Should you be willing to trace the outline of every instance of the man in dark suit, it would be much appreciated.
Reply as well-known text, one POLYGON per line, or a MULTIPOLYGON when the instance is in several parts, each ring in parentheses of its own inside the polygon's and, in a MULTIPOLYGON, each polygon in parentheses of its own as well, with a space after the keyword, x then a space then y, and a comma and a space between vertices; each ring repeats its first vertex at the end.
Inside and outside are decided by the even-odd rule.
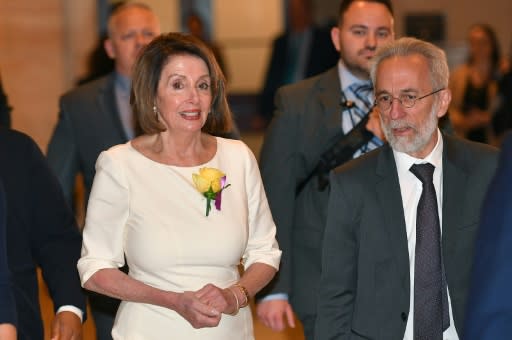
POLYGON ((338 339, 427 339, 431 340, 458 339, 463 333, 463 321, 468 294, 474 242, 478 226, 480 208, 488 185, 495 169, 497 154, 494 148, 441 134, 437 126, 439 118, 445 115, 451 99, 448 83, 449 71, 444 52, 430 43, 411 38, 402 38, 379 50, 374 58, 371 70, 372 80, 375 85, 376 107, 380 114, 381 125, 389 144, 344 165, 332 174, 327 221, 323 244, 322 263, 315 340, 338 339))
POLYGON ((278 88, 284 85, 293 83, 319 74, 334 66, 339 59, 339 55, 332 44, 329 34, 329 27, 322 27, 313 23, 313 13, 311 0, 290 0, 288 4, 287 30, 276 38, 273 42, 271 53, 260 98, 259 112, 265 125, 269 123, 273 115, 274 109, 274 97, 278 88))
POLYGON ((76 265, 80 255, 81 237, 72 212, 65 201, 59 184, 38 147, 27 135, 0 127, 0 179, 3 183, 5 190, 7 214, 7 254, 9 267, 12 277, 17 313, 18 339, 44 339, 43 326, 40 311, 37 273, 36 268, 40 266, 57 314, 52 323, 52 336, 59 336, 58 339, 80 339, 82 331, 81 320, 85 314, 85 297, 81 288, 76 265))
POLYGON ((115 71, 106 76, 78 87, 63 95, 60 101, 60 109, 59 120, 49 143, 47 156, 50 164, 62 185, 67 200, 71 203, 75 185, 75 178, 78 173, 82 173, 87 194, 90 190, 95 172, 94 166, 99 153, 114 145, 124 143, 134 137, 136 127, 129 103, 131 80, 131 70, 140 50, 150 42, 160 31, 158 19, 148 6, 136 2, 115 7, 108 20, 108 37, 105 41, 104 45, 108 55, 115 60, 115 71))
MULTIPOLYGON (((135 2, 122 4, 114 8, 108 19, 108 37, 105 41, 104 46, 107 53, 115 62, 115 71, 108 75, 78 87, 63 95, 60 101, 60 109, 59 120, 49 143, 47 157, 50 165, 56 174, 62 186, 67 201, 72 205, 76 176, 80 173, 83 177, 85 192, 85 202, 87 202, 95 172, 95 162, 100 152, 114 145, 124 143, 136 135, 136 123, 129 104, 132 67, 141 49, 160 33, 160 25, 157 17, 147 5, 135 2)), ((111 339, 111 330, 119 301, 99 295, 88 295, 93 316, 95 320, 98 340, 111 339)))
MULTIPOLYGON (((321 156, 340 135, 346 135, 367 113, 372 102, 368 68, 369 59, 374 55, 377 47, 392 40, 394 36, 392 9, 390 1, 377 1, 343 0, 340 5, 338 25, 331 30, 332 42, 340 53, 340 59, 337 66, 320 75, 280 89, 276 96, 276 114, 267 131, 261 153, 261 172, 273 217, 277 226, 277 236, 283 255, 277 279, 267 288, 266 297, 259 301, 257 308, 258 315, 265 324, 275 330, 282 330, 287 323, 294 327, 294 310, 303 324, 307 340, 313 337, 318 285, 321 263, 321 242, 326 218, 328 189, 319 188, 317 177, 311 179, 297 195, 297 190, 301 183, 315 168, 321 156), (353 88, 365 88, 369 90, 363 93, 354 93, 353 88)), ((355 157, 381 144, 381 139, 375 137, 350 154, 355 157)), ((380 130, 378 117, 372 116, 366 127, 379 136, 380 130)))
POLYGON ((512 283, 511 247, 512 243, 512 136, 510 132, 503 143, 498 169, 488 191, 482 212, 482 217, 476 245, 467 313, 465 327, 465 340, 484 340, 507 339, 511 337, 512 331, 512 295, 511 291, 512 283))

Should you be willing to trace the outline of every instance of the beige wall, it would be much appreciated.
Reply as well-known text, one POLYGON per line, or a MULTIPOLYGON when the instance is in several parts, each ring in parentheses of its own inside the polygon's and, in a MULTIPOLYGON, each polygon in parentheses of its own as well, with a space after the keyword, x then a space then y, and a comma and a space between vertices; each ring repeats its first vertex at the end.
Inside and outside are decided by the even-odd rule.
POLYGON ((222 48, 228 66, 229 78, 229 90, 233 93, 252 93, 260 91, 270 52, 271 41, 283 29, 281 0, 242 1, 238 0, 218 0, 213 3, 214 38, 222 48))
POLYGON ((29 0, 0 0, 0 68, 4 85, 14 110, 12 114, 13 127, 31 135, 41 146, 45 146, 56 120, 59 94, 70 87, 77 75, 83 72, 85 54, 93 46, 95 32, 90 28, 95 21, 95 8, 90 4, 95 4, 94 0, 73 2, 74 8, 69 7, 70 1, 48 0, 33 1, 29 0))
MULTIPOLYGON (((96 10, 96 0, 69 1, 53 0, 0 0, 0 70, 9 101, 13 108, 12 117, 13 127, 32 136, 43 150, 45 150, 58 117, 58 101, 61 94, 73 87, 77 79, 86 73, 86 59, 96 42, 97 21, 96 10)), ((177 20, 178 0, 164 1, 147 0, 146 2, 153 7, 160 17, 163 31, 177 30, 177 20)))
POLYGON ((180 28, 179 21, 179 0, 138 0, 144 2, 148 4, 158 16, 160 20, 161 24, 161 28, 162 32, 176 31, 180 28))

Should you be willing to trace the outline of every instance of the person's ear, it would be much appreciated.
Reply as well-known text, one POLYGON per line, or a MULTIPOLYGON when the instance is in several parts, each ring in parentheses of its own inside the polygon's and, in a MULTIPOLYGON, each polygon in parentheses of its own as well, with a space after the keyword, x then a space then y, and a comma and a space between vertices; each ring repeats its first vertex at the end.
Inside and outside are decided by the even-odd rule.
POLYGON ((112 40, 109 38, 104 41, 104 48, 107 54, 111 59, 115 59, 116 55, 112 40))
POLYGON ((340 35, 341 33, 339 27, 336 26, 332 28, 330 34, 331 32, 331 39, 334 46, 337 51, 339 52, 341 47, 340 44, 340 35))
POLYGON ((446 114, 447 112, 452 98, 451 91, 449 88, 447 88, 439 92, 439 105, 437 113, 437 117, 440 118, 446 114))

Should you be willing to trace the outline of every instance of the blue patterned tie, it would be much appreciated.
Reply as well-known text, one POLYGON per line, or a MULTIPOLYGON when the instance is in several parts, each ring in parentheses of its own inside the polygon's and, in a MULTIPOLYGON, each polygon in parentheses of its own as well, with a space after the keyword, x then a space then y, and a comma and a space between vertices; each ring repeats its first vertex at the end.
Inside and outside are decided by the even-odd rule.
POLYGON ((373 90, 373 86, 369 81, 364 83, 355 83, 349 86, 349 89, 352 93, 355 100, 356 108, 357 108, 356 112, 360 117, 364 117, 369 112, 373 105, 370 100, 371 95, 373 90))
MULTIPOLYGON (((342 118, 345 133, 346 133, 356 126, 361 120, 367 116, 373 106, 371 100, 373 87, 370 81, 366 82, 359 82, 351 84, 347 89, 352 95, 348 98, 354 101, 354 106, 344 112, 345 118, 342 118)), ((375 136, 367 144, 362 147, 354 154, 354 158, 373 149, 382 145, 383 143, 380 139, 375 136)))
POLYGON ((436 192, 433 183, 433 175, 435 167, 429 163, 424 164, 414 164, 409 170, 423 183, 423 188, 417 208, 416 227, 415 267, 414 276, 414 340, 442 340, 443 331, 448 328, 450 324, 446 282, 442 260, 441 237, 436 192))

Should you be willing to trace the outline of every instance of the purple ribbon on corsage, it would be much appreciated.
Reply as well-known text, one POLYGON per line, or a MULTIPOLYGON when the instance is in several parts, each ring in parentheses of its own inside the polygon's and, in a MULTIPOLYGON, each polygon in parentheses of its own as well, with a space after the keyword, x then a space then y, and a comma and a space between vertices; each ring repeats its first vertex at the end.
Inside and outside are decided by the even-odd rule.
POLYGON ((215 205, 216 209, 220 211, 221 209, 222 192, 225 187, 226 181, 226 176, 223 176, 220 180, 222 190, 216 193, 215 200, 215 205))

